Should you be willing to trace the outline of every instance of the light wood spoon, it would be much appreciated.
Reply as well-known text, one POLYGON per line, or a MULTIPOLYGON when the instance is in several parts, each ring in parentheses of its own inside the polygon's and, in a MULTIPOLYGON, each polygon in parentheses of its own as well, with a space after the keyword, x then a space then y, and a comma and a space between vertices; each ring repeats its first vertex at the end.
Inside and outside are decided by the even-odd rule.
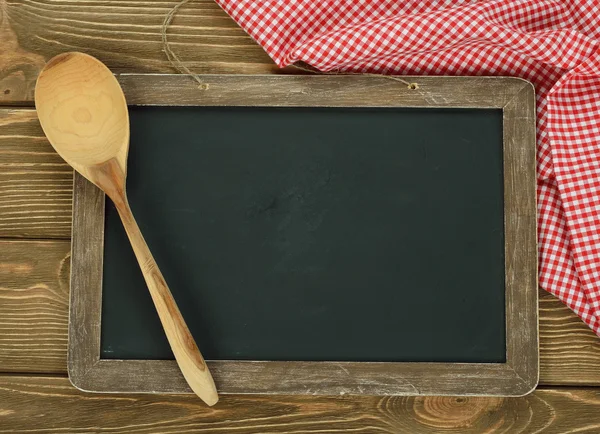
POLYGON ((168 340, 182 373, 193 391, 211 407, 218 401, 217 391, 211 374, 136 223, 128 203, 125 187, 129 138, 129 116, 125 98, 118 82, 111 72, 103 63, 91 56, 81 53, 72 52, 59 55, 49 61, 38 77, 35 92, 35 103, 40 122, 47 137, 59 155, 77 171, 104 191, 114 203, 119 213, 140 266, 168 340))

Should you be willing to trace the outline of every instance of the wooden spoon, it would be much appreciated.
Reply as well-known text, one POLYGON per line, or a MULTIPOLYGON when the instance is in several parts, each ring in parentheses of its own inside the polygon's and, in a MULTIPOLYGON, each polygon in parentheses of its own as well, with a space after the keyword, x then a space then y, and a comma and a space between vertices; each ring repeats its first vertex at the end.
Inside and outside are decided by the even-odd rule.
POLYGON ((47 137, 59 155, 77 171, 104 191, 114 203, 119 213, 142 271, 168 340, 182 373, 193 391, 210 407, 218 401, 217 391, 211 374, 136 223, 128 203, 125 186, 129 140, 129 116, 125 98, 118 82, 109 69, 97 59, 86 54, 73 52, 58 55, 48 62, 38 77, 35 92, 35 103, 40 122, 47 137))

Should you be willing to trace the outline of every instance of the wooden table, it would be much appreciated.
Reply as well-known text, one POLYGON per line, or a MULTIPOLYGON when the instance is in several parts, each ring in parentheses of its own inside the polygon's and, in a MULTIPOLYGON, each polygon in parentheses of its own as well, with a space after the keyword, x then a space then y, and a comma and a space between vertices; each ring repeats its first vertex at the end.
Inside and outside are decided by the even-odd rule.
MULTIPOLYGON (((550 295, 540 291, 540 330, 541 374, 539 390, 528 396, 514 399, 437 397, 404 398, 400 397, 224 396, 215 408, 207 408, 192 395, 102 395, 82 393, 71 386, 66 376, 66 363, 72 180, 72 172, 44 139, 24 132, 29 130, 6 114, 0 117, 0 433, 43 431, 60 433, 102 432, 311 433, 509 432, 600 433, 600 340, 570 311, 550 295)), ((31 106, 35 79, 45 60, 63 51, 78 50, 97 56, 116 72, 174 73, 162 50, 160 28, 165 14, 175 5, 175 1, 123 0, 0 0, 0 105, 31 106)), ((180 9, 170 32, 173 48, 193 71, 200 73, 281 73, 261 49, 210 0, 196 0, 180 9)), ((37 122, 34 116, 26 122, 37 122)))

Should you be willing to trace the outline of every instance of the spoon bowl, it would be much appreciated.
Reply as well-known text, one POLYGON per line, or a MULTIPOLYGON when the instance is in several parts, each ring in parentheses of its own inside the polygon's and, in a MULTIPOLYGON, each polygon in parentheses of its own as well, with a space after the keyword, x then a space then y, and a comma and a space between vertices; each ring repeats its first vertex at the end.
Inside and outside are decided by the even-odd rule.
POLYGON ((60 156, 75 169, 91 181, 95 182, 87 168, 116 158, 124 174, 126 173, 126 162, 129 143, 129 119, 126 101, 118 81, 105 65, 91 56, 81 53, 63 53, 50 60, 39 75, 35 90, 35 99, 38 116, 47 137, 60 156))
POLYGON ((143 274, 175 358, 186 380, 194 392, 209 405, 213 405, 219 400, 212 376, 138 227, 128 203, 125 187, 129 141, 129 119, 126 101, 120 85, 112 73, 103 63, 91 56, 81 53, 72 52, 59 55, 49 61, 39 75, 35 91, 35 105, 41 125, 49 141, 60 156, 77 171, 105 192, 115 204, 143 274))

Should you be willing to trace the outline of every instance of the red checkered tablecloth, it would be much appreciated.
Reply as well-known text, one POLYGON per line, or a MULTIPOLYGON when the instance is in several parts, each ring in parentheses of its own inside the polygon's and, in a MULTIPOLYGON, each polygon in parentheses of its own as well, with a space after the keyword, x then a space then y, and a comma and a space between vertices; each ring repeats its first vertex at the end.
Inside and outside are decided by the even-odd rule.
POLYGON ((442 0, 436 1, 352 0, 217 0, 218 4, 252 36, 281 67, 301 60, 323 71, 362 72, 410 75, 496 75, 521 77, 533 82, 537 90, 538 138, 537 162, 540 285, 560 299, 580 316, 587 325, 600 335, 600 0, 500 0, 494 1, 442 0))

